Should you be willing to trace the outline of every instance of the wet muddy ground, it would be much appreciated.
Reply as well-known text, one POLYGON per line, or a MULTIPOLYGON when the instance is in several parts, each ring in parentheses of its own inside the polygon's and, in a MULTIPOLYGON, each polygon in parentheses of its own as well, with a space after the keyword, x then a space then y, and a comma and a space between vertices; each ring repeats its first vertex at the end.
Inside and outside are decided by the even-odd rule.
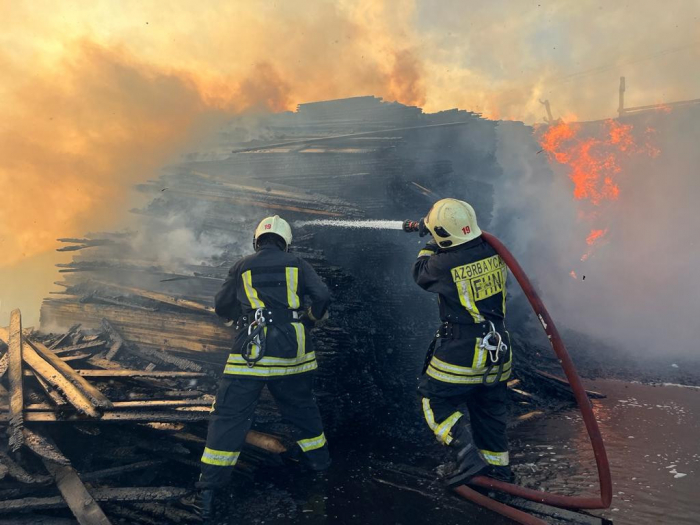
MULTIPOLYGON (((283 524, 376 524, 413 525, 433 523, 450 524, 503 524, 511 522, 474 506, 445 491, 433 475, 440 458, 433 447, 417 445, 413 442, 368 442, 366 436, 349 437, 347 443, 337 444, 334 468, 322 476, 298 473, 292 468, 271 468, 257 473, 254 481, 238 481, 219 506, 220 523, 283 524)), ((597 514, 617 524, 696 524, 700 522, 700 502, 697 487, 700 470, 700 389, 636 384, 613 380, 586 382, 589 387, 607 394, 608 398, 594 402, 610 459, 614 484, 614 497, 611 509, 597 514)), ((581 419, 576 410, 568 410, 520 425, 511 435, 514 467, 523 485, 569 495, 594 494, 597 490, 597 478, 591 450, 581 419)))
MULTIPOLYGON (((697 485, 700 480, 700 387, 654 386, 611 380, 587 382, 590 387, 607 394, 609 398, 593 402, 605 442, 612 470, 614 495, 611 509, 599 514, 610 518, 617 525, 676 524, 680 525, 700 523, 700 492, 697 485)), ((567 494, 575 494, 584 486, 596 491, 597 483, 592 452, 580 417, 575 410, 558 414, 522 425, 512 438, 513 460, 525 485, 567 494)))

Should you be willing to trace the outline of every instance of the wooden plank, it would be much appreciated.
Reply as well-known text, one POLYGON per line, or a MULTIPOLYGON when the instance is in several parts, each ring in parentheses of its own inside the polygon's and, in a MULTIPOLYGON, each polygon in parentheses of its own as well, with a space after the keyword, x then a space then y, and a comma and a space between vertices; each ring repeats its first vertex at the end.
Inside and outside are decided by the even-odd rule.
MULTIPOLYGON (((194 399, 172 399, 150 400, 123 401, 113 402, 113 410, 120 410, 138 408, 148 409, 157 408, 174 408, 190 406, 203 406, 210 407, 215 397, 210 395, 194 399)), ((46 403, 29 404, 24 407, 25 414, 28 412, 42 412, 53 411, 53 407, 46 403)), ((0 405, 0 409, 7 408, 0 405)))
POLYGON ((23 342, 21 313, 17 308, 11 312, 9 333, 6 340, 8 344, 9 372, 9 392, 10 432, 9 445, 11 450, 16 451, 22 446, 24 439, 22 430, 23 426, 23 385, 22 352, 23 342))
POLYGON ((53 343, 49 347, 50 350, 56 349, 60 345, 68 338, 72 336, 80 327, 81 325, 80 323, 76 323, 70 327, 68 331, 60 337, 53 343))
MULTIPOLYGON (((99 418, 90 422, 118 422, 122 421, 141 422, 195 422, 209 420, 210 407, 194 407, 183 407, 190 409, 162 410, 132 410, 106 411, 100 416, 93 416, 99 418)), ((53 411, 38 411, 36 412, 26 412, 25 417, 25 422, 42 422, 51 423, 55 422, 86 421, 78 414, 59 414, 53 411)), ((0 422, 6 422, 8 418, 7 414, 0 413, 0 422)))
MULTIPOLYGON (((127 488, 101 488, 92 490, 92 498, 98 502, 109 502, 113 501, 132 502, 164 501, 178 498, 184 496, 188 493, 187 489, 172 487, 131 487, 127 488)), ((0 512, 5 513, 63 508, 68 506, 61 496, 40 498, 36 497, 0 501, 0 512)))
POLYGON ((129 293, 160 302, 192 310, 214 314, 215 313, 214 308, 189 300, 173 297, 162 293, 139 289, 140 288, 129 287, 113 283, 109 283, 102 281, 94 281, 96 284, 124 291, 129 293))
POLYGON ((62 355, 73 351, 77 351, 84 350, 101 347, 105 345, 104 341, 97 340, 78 344, 65 347, 59 349, 53 350, 54 354, 58 355, 62 355))
POLYGON ((205 396, 205 397, 194 399, 160 400, 125 401, 113 403, 115 409, 142 408, 173 408, 187 406, 205 406, 210 407, 214 400, 214 396, 205 396))
POLYGON ((163 522, 151 517, 152 516, 145 515, 126 505, 118 505, 113 503, 109 503, 105 505, 105 507, 111 515, 119 518, 120 523, 136 524, 143 525, 162 525, 163 522))
POLYGON ((188 370, 198 372, 202 370, 201 366, 187 359, 182 358, 159 351, 151 349, 138 347, 130 343, 126 343, 126 347, 129 352, 140 357, 145 360, 153 360, 160 363, 172 365, 182 370, 188 370))
POLYGON ((185 510, 171 506, 149 502, 147 503, 134 503, 133 507, 139 510, 147 513, 159 519, 157 523, 161 524, 164 523, 174 524, 185 523, 185 524, 198 522, 199 518, 193 514, 185 510))
POLYGON ((81 478, 86 482, 91 481, 95 481, 110 477, 119 476, 124 474, 141 470, 153 468, 163 464, 167 461, 158 459, 160 460, 148 460, 115 467, 108 468, 81 474, 81 478))
POLYGON ((31 516, 24 517, 14 516, 10 519, 4 520, 0 520, 0 525, 75 525, 75 520, 70 519, 58 518, 51 516, 45 516, 34 514, 29 515, 31 516))
POLYGON ((8 469, 8 473, 11 477, 20 482, 26 484, 46 484, 51 480, 50 476, 42 475, 36 475, 30 474, 4 452, 0 451, 0 462, 8 469))
POLYGON ((112 360, 123 346, 124 345, 124 341, 121 335, 111 324, 107 319, 103 318, 101 321, 102 326, 108 334, 112 343, 111 347, 105 356, 105 360, 112 360))
POLYGON ((80 353, 76 354, 67 356, 61 356, 60 359, 64 362, 68 362, 79 361, 89 359, 92 355, 93 354, 85 353, 80 353))
POLYGON ((50 400, 56 407, 61 408, 65 408, 68 404, 64 397, 46 381, 39 375, 32 371, 35 378, 50 400))
POLYGON ((100 507, 87 490, 74 469, 68 465, 60 465, 44 459, 44 465, 54 478, 57 486, 63 498, 80 525, 112 525, 100 507))
POLYGON ((200 372, 172 371, 152 371, 127 369, 111 370, 99 370, 79 369, 74 371, 82 377, 108 378, 117 377, 138 377, 161 378, 186 378, 203 377, 207 374, 200 372))
POLYGON ((9 367, 9 356, 7 352, 0 357, 0 379, 2 379, 9 367))
POLYGON ((86 395, 95 406, 105 408, 111 408, 112 404, 110 400, 100 391, 77 373, 67 364, 42 344, 36 341, 28 340, 29 344, 47 361, 86 395))
POLYGON ((246 434, 245 442, 249 444, 276 454, 280 454, 287 451, 287 448, 274 436, 251 430, 246 434))
POLYGON ((147 361, 155 361, 161 363, 172 365, 182 370, 188 370, 198 372, 202 370, 201 366, 187 359, 168 354, 165 352, 147 348, 141 348, 130 342, 127 342, 117 328, 116 328, 106 319, 102 319, 102 325, 114 342, 113 346, 105 357, 108 360, 112 359, 116 353, 115 349, 124 348, 129 352, 147 361))
MULTIPOLYGON (((30 345, 26 344, 23 347, 23 356, 24 360, 35 373, 40 376, 49 384, 60 391, 65 397, 67 401, 79 411, 93 417, 100 416, 95 407, 84 393, 76 387, 47 362, 38 355, 30 345)), ((0 337, 2 337, 2 329, 0 329, 0 337)))
POLYGON ((44 436, 26 428, 24 429, 25 445, 33 452, 44 460, 48 460, 57 465, 70 465, 70 462, 58 449, 55 444, 48 440, 44 436))
POLYGON ((81 303, 64 300, 47 299, 42 303, 42 322, 47 323, 66 324, 78 319, 83 322, 83 326, 96 329, 101 327, 101 320, 106 317, 119 328, 124 337, 133 343, 161 348, 200 352, 229 353, 233 334, 233 330, 224 326, 213 316, 188 311, 176 312, 154 312, 144 316, 143 312, 127 308, 94 303, 81 303))

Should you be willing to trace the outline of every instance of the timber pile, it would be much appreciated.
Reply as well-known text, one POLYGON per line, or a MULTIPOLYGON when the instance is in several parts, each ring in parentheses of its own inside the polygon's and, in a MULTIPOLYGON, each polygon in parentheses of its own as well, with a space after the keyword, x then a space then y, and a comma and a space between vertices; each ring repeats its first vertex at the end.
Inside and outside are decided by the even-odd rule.
MULTIPOLYGON (((194 362, 138 346, 124 338, 108 320, 103 318, 100 331, 85 331, 77 324, 61 335, 41 335, 22 327, 20 311, 14 310, 9 329, 0 327, 0 375, 7 387, 0 385, 0 425, 7 428, 9 439, 0 446, 0 523, 11 523, 4 519, 18 516, 38 524, 48 517, 40 515, 68 507, 80 524, 106 524, 124 519, 129 523, 189 523, 196 518, 176 502, 190 490, 198 468, 198 459, 204 444, 204 425, 192 425, 207 419, 212 402, 212 379, 194 362), (155 469, 175 464, 181 476, 155 477, 155 469)), ((283 451, 284 447, 273 437, 253 432, 247 438, 258 450, 247 454, 238 473, 244 476, 256 462, 266 461, 263 450, 283 451)))
MULTIPOLYGON (((328 285, 333 296, 330 322, 315 331, 313 338, 320 365, 316 390, 328 435, 340 455, 346 430, 383 439, 426 441, 414 390, 427 346, 438 324, 435 302, 414 284, 409 268, 424 240, 396 231, 344 230, 297 226, 296 222, 314 219, 418 219, 437 199, 446 196, 469 200, 478 210, 482 227, 491 229, 494 187, 505 182, 497 157, 496 123, 457 109, 428 116, 418 108, 386 103, 372 96, 302 105, 297 112, 263 117, 252 126, 244 120, 232 122, 220 132, 219 144, 211 150, 189 154, 183 162, 166 168, 158 179, 138 186, 152 200, 137 211, 138 230, 87 234, 82 238, 60 239, 73 261, 59 265, 61 290, 44 301, 41 312, 41 333, 61 332, 60 336, 31 333, 19 347, 29 349, 19 362, 16 351, 5 353, 8 400, 6 418, 13 446, 31 443, 19 429, 39 431, 54 439, 86 484, 89 492, 107 513, 135 523, 157 512, 138 505, 100 490, 130 490, 159 472, 175 477, 174 484, 191 486, 202 445, 209 402, 230 347, 233 333, 212 312, 213 300, 234 261, 250 252, 251 233, 262 216, 282 214, 294 228, 293 250, 310 262, 328 285), (89 450, 78 467, 64 444, 72 440, 89 450), (125 474, 132 485, 104 487, 99 483, 125 474), (160 435, 179 443, 179 448, 157 446, 160 435), (160 468, 174 462, 191 467, 178 479, 180 469, 160 468)), ((537 372, 557 373, 558 363, 542 358, 552 350, 529 343, 528 335, 511 325, 516 348, 516 378, 510 383, 514 421, 523 421, 572 402, 571 394, 561 382, 537 372)), ((286 433, 269 398, 261 399, 255 429, 282 435, 286 433)), ((49 508, 61 502, 59 495, 45 493, 33 509, 49 508)), ((0 499, 26 499, 33 492, 12 486, 0 499)), ((22 479, 48 480, 41 464, 22 479)), ((508 312, 529 314, 528 306, 514 301, 508 312)), ((530 129, 515 129, 526 140, 532 140, 530 129)))
MULTIPOLYGON (((320 366, 317 388, 326 425, 331 431, 347 424, 375 427, 375 417, 385 420, 388 409, 395 420, 380 427, 404 434, 421 418, 416 404, 411 410, 390 410, 414 398, 416 380, 427 346, 438 323, 434 301, 413 283, 409 269, 423 240, 397 231, 348 230, 295 225, 311 219, 417 219, 439 198, 447 195, 471 201, 479 212, 481 226, 490 230, 494 188, 505 181, 497 157, 496 123, 469 112, 453 110, 433 114, 371 96, 300 105, 297 112, 263 117, 253 125, 237 119, 222 129, 216 149, 189 154, 184 162, 165 168, 159 179, 140 185, 140 190, 153 198, 145 207, 134 211, 139 221, 138 231, 105 232, 61 240, 73 255, 72 262, 60 265, 62 291, 45 300, 41 313, 42 330, 66 329, 79 322, 86 330, 103 330, 103 318, 141 355, 150 354, 157 364, 184 358, 215 374, 220 373, 231 345, 232 331, 212 314, 213 298, 236 259, 250 252, 251 233, 261 217, 277 212, 291 222, 294 230, 293 250, 310 261, 334 294, 330 321, 313 335, 320 366)), ((558 373, 558 363, 541 358, 552 350, 533 345, 517 324, 510 329, 517 345, 516 357, 529 391, 547 398, 557 390, 535 391, 549 381, 536 374, 537 367, 558 373)), ((530 315, 528 304, 510 301, 511 317, 530 315)), ((533 140, 528 128, 515 126, 525 142, 533 140)), ((261 406, 274 418, 272 407, 264 401, 261 406)))

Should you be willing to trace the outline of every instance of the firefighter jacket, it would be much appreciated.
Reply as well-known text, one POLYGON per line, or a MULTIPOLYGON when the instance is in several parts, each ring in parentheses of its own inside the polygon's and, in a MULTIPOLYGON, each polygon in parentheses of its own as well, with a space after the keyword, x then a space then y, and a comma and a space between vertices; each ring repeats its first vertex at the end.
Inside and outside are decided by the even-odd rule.
POLYGON ((263 245, 255 253, 241 259, 230 269, 229 274, 215 300, 215 312, 222 318, 238 321, 241 328, 237 331, 233 348, 224 370, 225 374, 264 379, 282 377, 306 372, 317 369, 316 358, 305 325, 292 318, 265 327, 265 354, 254 366, 249 366, 240 353, 248 333, 246 322, 240 322, 242 318, 248 323, 254 319, 256 310, 261 309, 290 314, 300 311, 305 297, 309 297, 311 302, 307 314, 312 321, 320 320, 326 313, 330 299, 330 294, 326 286, 308 262, 273 245, 263 245))
POLYGON ((501 378, 505 380, 510 377, 512 358, 509 338, 504 325, 505 313, 507 266, 491 246, 480 237, 464 244, 448 249, 440 249, 430 244, 419 253, 412 273, 417 284, 427 291, 438 294, 439 313, 445 330, 426 371, 428 375, 442 382, 461 384, 477 384, 482 381, 484 374, 488 372, 490 381, 496 376, 496 366, 489 370, 489 356, 487 350, 479 346, 490 328, 489 321, 493 322, 497 331, 502 334, 508 347, 501 378))

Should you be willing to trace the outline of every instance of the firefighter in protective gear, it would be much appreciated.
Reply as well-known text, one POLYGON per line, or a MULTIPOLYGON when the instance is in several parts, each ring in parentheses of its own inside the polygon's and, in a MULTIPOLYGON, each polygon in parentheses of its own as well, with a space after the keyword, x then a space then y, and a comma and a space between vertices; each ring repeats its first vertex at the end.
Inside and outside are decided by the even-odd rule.
POLYGON ((215 311, 219 316, 236 322, 237 331, 232 351, 228 359, 212 410, 205 449, 201 459, 201 475, 197 486, 200 490, 200 508, 205 519, 210 518, 213 490, 226 484, 237 461, 247 433, 251 427, 257 402, 262 390, 266 386, 274 398, 284 419, 297 427, 297 455, 310 470, 319 471, 329 467, 330 459, 320 413, 312 391, 313 371, 318 367, 307 329, 327 316, 330 294, 327 287, 308 262, 288 252, 293 236, 289 224, 278 216, 263 219, 254 232, 254 253, 241 259, 230 269, 229 274, 215 300, 215 311), (305 297, 310 298, 310 305, 304 312, 301 307, 305 297))
POLYGON ((454 199, 444 199, 435 203, 421 224, 422 234, 430 233, 433 239, 419 252, 413 271, 415 282, 427 291, 438 294, 439 313, 442 323, 426 359, 425 368, 418 390, 425 420, 439 442, 457 450, 456 467, 448 476, 447 483, 452 486, 461 485, 477 474, 487 474, 503 479, 511 479, 506 431, 507 415, 507 381, 511 375, 512 357, 508 334, 504 326, 507 268, 493 248, 483 240, 473 209, 468 203, 454 199), (460 410, 461 405, 466 405, 468 416, 460 410))

